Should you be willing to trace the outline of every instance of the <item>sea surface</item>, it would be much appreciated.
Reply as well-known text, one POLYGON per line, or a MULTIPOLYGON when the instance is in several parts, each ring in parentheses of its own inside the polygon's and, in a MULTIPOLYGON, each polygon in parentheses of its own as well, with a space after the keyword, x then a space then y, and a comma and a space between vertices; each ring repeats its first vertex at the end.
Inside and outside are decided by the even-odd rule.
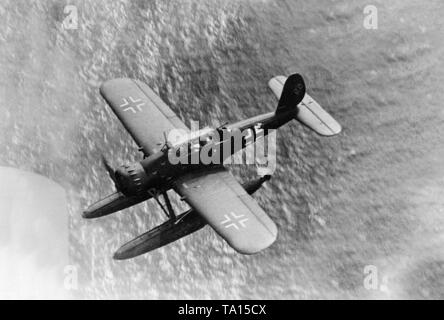
MULTIPOLYGON (((444 19, 444 2, 440 0, 375 0, 369 3, 365 0, 174 0, 166 1, 118 0, 68 1, 78 9, 78 28, 70 31, 63 28, 65 1, 47 0, 0 0, 0 164, 42 174, 66 188, 69 201, 70 261, 79 271, 78 298, 191 299, 347 299, 444 298, 444 19), (89 204, 112 192, 113 186, 101 164, 101 154, 105 155, 114 166, 142 159, 135 144, 100 96, 98 90, 102 82, 117 77, 129 77, 146 81, 183 120, 198 120, 203 125, 215 126, 274 110, 277 102, 266 84, 272 76, 300 72, 306 80, 309 93, 342 124, 344 131, 337 137, 323 139, 294 121, 278 131, 277 169, 272 178, 254 197, 278 225, 279 237, 275 244, 258 255, 243 256, 236 253, 208 227, 169 246, 129 261, 113 261, 112 254, 119 246, 165 220, 155 203, 146 203, 97 221, 84 221, 80 213, 89 204), (370 31, 364 27, 364 8, 370 3, 378 9, 378 28, 370 31), (378 271, 368 287, 368 270, 378 271)), ((241 182, 255 176, 255 168, 235 167, 232 171, 241 182)), ((175 196, 174 205, 184 209, 175 196)))

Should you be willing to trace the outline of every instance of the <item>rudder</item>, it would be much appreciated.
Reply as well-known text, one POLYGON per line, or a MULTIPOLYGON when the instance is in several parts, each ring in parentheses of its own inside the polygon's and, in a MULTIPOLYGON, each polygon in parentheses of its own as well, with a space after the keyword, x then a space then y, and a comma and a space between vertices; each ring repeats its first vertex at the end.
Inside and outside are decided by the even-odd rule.
POLYGON ((289 76, 284 85, 280 98, 276 112, 281 112, 287 110, 290 108, 296 108, 301 101, 302 101, 304 97, 306 92, 306 88, 304 80, 300 74, 294 74, 289 76))

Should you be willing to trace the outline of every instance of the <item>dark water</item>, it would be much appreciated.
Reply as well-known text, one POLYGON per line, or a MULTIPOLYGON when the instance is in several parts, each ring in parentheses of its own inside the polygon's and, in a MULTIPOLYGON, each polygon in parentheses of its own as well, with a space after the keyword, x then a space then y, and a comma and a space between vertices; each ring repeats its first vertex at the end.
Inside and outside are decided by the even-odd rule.
MULTIPOLYGON (((64 185, 69 195, 71 259, 79 268, 80 286, 77 297, 125 298, 444 298, 444 140, 443 83, 444 77, 443 2, 411 0, 373 1, 379 11, 379 30, 366 30, 363 26, 365 1, 278 1, 274 0, 238 1, 73 1, 80 13, 79 30, 61 30, 64 3, 59 1, 0 1, 0 106, 2 113, 0 124, 0 165, 12 166, 42 174, 64 185), (141 158, 132 141, 97 93, 101 82, 116 77, 139 78, 152 86, 180 117, 211 125, 240 119, 275 109, 276 100, 266 86, 271 76, 299 72, 305 76, 310 94, 344 126, 343 134, 331 139, 320 138, 293 122, 278 132, 278 167, 271 182, 257 193, 256 198, 278 225, 280 233, 277 242, 269 249, 256 256, 239 256, 208 228, 167 247, 130 261, 116 263, 110 257, 120 245, 161 222, 163 217, 152 202, 94 222, 81 220, 80 213, 87 204, 111 192, 113 187, 100 163, 100 155, 105 154, 116 165, 141 158), (377 266, 381 278, 386 277, 385 291, 364 289, 364 268, 367 264, 377 266)), ((233 168, 236 175, 245 179, 253 171, 248 168, 233 168)))

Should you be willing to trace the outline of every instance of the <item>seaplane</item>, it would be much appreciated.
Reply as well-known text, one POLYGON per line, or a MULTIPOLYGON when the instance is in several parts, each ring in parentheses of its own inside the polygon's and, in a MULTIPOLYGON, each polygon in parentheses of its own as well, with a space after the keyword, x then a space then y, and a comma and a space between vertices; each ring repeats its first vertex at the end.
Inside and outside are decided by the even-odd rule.
POLYGON ((114 193, 95 203, 83 212, 82 216, 86 219, 100 218, 136 205, 153 198, 167 217, 165 222, 124 245, 114 253, 113 258, 119 260, 130 259, 162 247, 193 233, 208 225, 238 253, 249 255, 259 253, 273 244, 277 238, 278 230, 274 222, 251 196, 272 176, 267 174, 243 183, 238 182, 225 165, 228 158, 252 145, 264 136, 294 119, 323 137, 338 135, 342 129, 339 123, 328 113, 307 93, 304 80, 299 73, 288 76, 276 76, 267 83, 278 100, 277 107, 274 111, 215 128, 208 128, 193 133, 185 124, 161 99, 149 86, 138 80, 123 78, 106 81, 100 88, 101 95, 135 141, 144 157, 139 161, 114 169, 104 157, 103 164, 116 188, 114 193), (177 215, 167 193, 171 190, 175 192, 188 204, 190 209, 177 215), (241 143, 233 143, 233 132, 241 133, 241 143), (205 148, 213 161, 204 160, 201 154, 205 148), (172 132, 176 132, 175 139, 170 138, 172 132))

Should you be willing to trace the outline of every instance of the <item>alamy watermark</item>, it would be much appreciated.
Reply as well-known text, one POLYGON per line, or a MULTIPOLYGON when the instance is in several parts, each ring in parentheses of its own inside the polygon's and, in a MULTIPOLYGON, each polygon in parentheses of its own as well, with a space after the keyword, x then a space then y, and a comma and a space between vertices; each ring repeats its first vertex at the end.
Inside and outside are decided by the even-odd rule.
POLYGON ((62 28, 65 30, 77 30, 78 28, 78 10, 76 6, 74 5, 67 5, 64 7, 64 11, 65 17, 62 23, 62 28))
POLYGON ((199 129, 199 123, 195 121, 191 121, 191 133, 181 129, 175 129, 169 132, 167 139, 169 148, 168 153, 168 160, 173 165, 181 164, 186 165, 190 164, 217 165, 235 165, 240 164, 255 165, 261 175, 272 174, 276 168, 276 130, 272 129, 264 129, 260 123, 256 125, 242 130, 235 128, 224 127, 216 129, 204 128, 206 129, 199 129))
POLYGON ((383 292, 387 292, 388 290, 388 277, 386 276, 381 276, 377 266, 373 265, 366 265, 363 270, 364 274, 364 278, 363 283, 365 289, 370 290, 378 290, 383 292))
POLYGON ((71 291, 74 290, 78 290, 78 270, 77 266, 72 265, 68 265, 63 269, 64 275, 64 286, 65 290, 71 291))
POLYGON ((363 25, 365 29, 370 30, 374 30, 378 29, 378 10, 376 6, 372 5, 368 5, 364 8, 363 12, 365 16, 364 18, 363 25))

